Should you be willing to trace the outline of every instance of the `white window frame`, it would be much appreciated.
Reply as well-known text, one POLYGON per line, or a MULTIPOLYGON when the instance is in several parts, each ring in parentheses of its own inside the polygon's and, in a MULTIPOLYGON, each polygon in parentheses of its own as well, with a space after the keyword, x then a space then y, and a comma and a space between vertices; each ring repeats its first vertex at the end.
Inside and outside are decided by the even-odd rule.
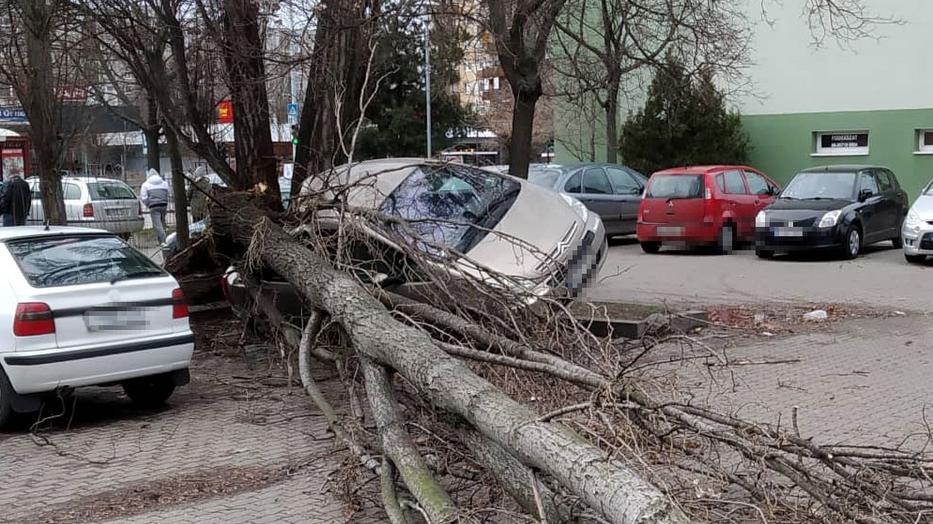
POLYGON ((813 131, 814 152, 810 155, 814 157, 856 156, 868 156, 870 150, 871 138, 870 131, 865 128, 860 130, 829 130, 813 131), (821 137, 824 135, 838 135, 841 134, 868 134, 868 145, 864 147, 830 148, 823 148, 821 145, 821 137))
POLYGON ((913 154, 922 155, 933 155, 933 142, 929 143, 925 143, 924 139, 926 133, 933 133, 933 128, 921 128, 916 130, 916 136, 915 134, 917 148, 913 154))
POLYGON ((500 88, 500 79, 498 76, 493 78, 493 90, 499 90, 500 88))

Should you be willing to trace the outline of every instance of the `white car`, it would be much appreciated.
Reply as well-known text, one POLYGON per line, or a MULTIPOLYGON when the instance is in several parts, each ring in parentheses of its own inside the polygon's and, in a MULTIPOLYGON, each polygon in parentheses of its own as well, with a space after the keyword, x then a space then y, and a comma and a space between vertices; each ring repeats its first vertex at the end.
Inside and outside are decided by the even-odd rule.
MULTIPOLYGON (((126 183, 115 179, 81 176, 63 176, 62 181, 63 194, 68 225, 102 229, 128 238, 131 234, 143 230, 144 224, 141 207, 136 194, 126 183)), ((40 194, 40 184, 37 177, 31 177, 25 180, 29 183, 32 193, 32 201, 27 225, 43 225, 45 220, 40 194)))
POLYGON ((918 198, 911 207, 904 221, 902 228, 903 249, 906 260, 912 263, 921 263, 929 256, 933 256, 933 180, 923 190, 918 198))
POLYGON ((158 405, 165 401, 177 386, 188 383, 194 337, 189 327, 187 306, 176 280, 145 256, 109 232, 85 228, 24 226, 0 228, 0 295, 5 298, 0 304, 0 426, 8 421, 13 412, 29 412, 38 409, 41 397, 56 390, 93 385, 121 385, 132 400, 140 405, 158 405))

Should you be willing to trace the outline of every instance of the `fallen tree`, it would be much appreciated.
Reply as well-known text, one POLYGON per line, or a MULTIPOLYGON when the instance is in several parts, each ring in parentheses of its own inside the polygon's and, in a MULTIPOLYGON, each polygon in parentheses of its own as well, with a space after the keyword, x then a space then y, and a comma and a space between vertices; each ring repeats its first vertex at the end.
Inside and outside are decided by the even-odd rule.
MULTIPOLYGON (((710 521, 863 522, 923 522, 933 514, 933 468, 926 454, 879 446, 821 445, 791 429, 752 422, 684 401, 640 373, 642 358, 657 344, 657 337, 626 353, 585 333, 560 304, 543 302, 537 307, 518 307, 518 299, 503 290, 491 290, 479 279, 457 292, 483 295, 484 302, 498 301, 502 307, 478 311, 475 297, 452 297, 439 272, 420 301, 397 295, 355 274, 343 255, 348 242, 359 239, 354 220, 344 219, 337 238, 306 238, 291 236, 245 193, 222 194, 211 215, 216 233, 240 245, 241 269, 248 273, 268 268, 288 281, 315 312, 298 333, 262 296, 261 284, 254 284, 258 307, 300 352, 299 367, 310 396, 365 466, 379 472, 385 509, 393 522, 408 522, 417 514, 432 522, 476 519, 477 509, 448 489, 441 470, 411 434, 413 409, 403 409, 403 400, 434 413, 435 433, 448 435, 490 473, 525 512, 537 521, 604 521, 621 523, 710 521), (311 355, 359 369, 379 438, 364 443, 327 404, 306 371, 311 355), (539 412, 513 399, 524 390, 552 396, 550 411, 539 412), (341 330, 348 346, 337 352, 321 347, 326 330, 341 330)), ((704 349, 702 355, 719 363, 725 359, 704 349)), ((354 218, 379 221, 379 216, 363 214, 354 218)), ((412 251, 411 259, 435 256, 412 251)))

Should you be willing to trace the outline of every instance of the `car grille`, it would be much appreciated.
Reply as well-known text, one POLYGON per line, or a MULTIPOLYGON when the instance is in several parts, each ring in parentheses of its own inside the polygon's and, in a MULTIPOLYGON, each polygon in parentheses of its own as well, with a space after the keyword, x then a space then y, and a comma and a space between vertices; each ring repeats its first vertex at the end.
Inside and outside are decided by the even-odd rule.
POLYGON ((812 227, 816 225, 817 218, 812 217, 796 220, 789 220, 771 219, 770 216, 768 220, 769 226, 778 227, 785 227, 790 226, 791 221, 793 223, 793 227, 812 227))
POLYGON ((552 249, 536 267, 536 271, 540 273, 547 272, 548 268, 554 266, 556 262, 562 259, 564 254, 571 246, 579 225, 577 222, 574 222, 561 238, 557 245, 552 249))
POLYGON ((563 265, 554 273, 549 281, 550 287, 567 287, 575 290, 583 285, 594 267, 598 266, 601 259, 605 254, 600 246, 594 246, 595 235, 594 231, 587 231, 583 238, 581 243, 572 254, 567 263, 563 265), (583 265, 588 266, 582 269, 583 265))
POLYGON ((921 239, 920 244, 920 249, 925 250, 933 250, 933 233, 925 233, 921 239))

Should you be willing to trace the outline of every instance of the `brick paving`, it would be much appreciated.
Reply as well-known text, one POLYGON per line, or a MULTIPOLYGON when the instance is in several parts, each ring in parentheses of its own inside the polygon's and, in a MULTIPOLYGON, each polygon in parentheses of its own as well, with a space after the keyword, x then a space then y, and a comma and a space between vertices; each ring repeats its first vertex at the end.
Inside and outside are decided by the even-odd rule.
MULTIPOLYGON (((923 412, 933 401, 933 323, 925 316, 847 321, 817 332, 776 339, 763 339, 726 350, 730 360, 742 364, 727 370, 705 366, 667 366, 666 370, 679 385, 690 390, 697 402, 710 402, 715 406, 753 420, 790 425, 794 406, 798 406, 798 424, 801 434, 825 443, 897 445, 906 439, 908 447, 917 448, 927 443, 923 412), (799 362, 782 364, 750 364, 783 360, 799 360, 799 362)), ((928 413, 927 420, 933 419, 933 413, 928 413)))
MULTIPOLYGON (((44 433, 55 446, 38 446, 28 432, 31 420, 23 420, 15 427, 0 433, 0 476, 5 482, 0 494, 0 522, 9 523, 94 521, 66 513, 133 490, 140 491, 158 481, 167 482, 197 474, 235 472, 241 468, 265 471, 295 470, 292 475, 241 491, 214 496, 200 492, 195 499, 173 505, 154 500, 144 506, 142 514, 132 515, 136 510, 101 516, 115 522, 306 522, 317 523, 382 521, 378 514, 348 514, 344 505, 328 490, 327 479, 346 457, 326 430, 326 422, 309 404, 299 387, 285 387, 283 379, 262 358, 247 366, 241 356, 197 355, 192 370, 192 384, 177 391, 166 408, 157 412, 135 410, 117 388, 93 388, 76 392, 77 403, 70 430, 64 431, 65 422, 44 433)), ((326 392, 339 400, 339 387, 328 370, 317 370, 326 392)))

